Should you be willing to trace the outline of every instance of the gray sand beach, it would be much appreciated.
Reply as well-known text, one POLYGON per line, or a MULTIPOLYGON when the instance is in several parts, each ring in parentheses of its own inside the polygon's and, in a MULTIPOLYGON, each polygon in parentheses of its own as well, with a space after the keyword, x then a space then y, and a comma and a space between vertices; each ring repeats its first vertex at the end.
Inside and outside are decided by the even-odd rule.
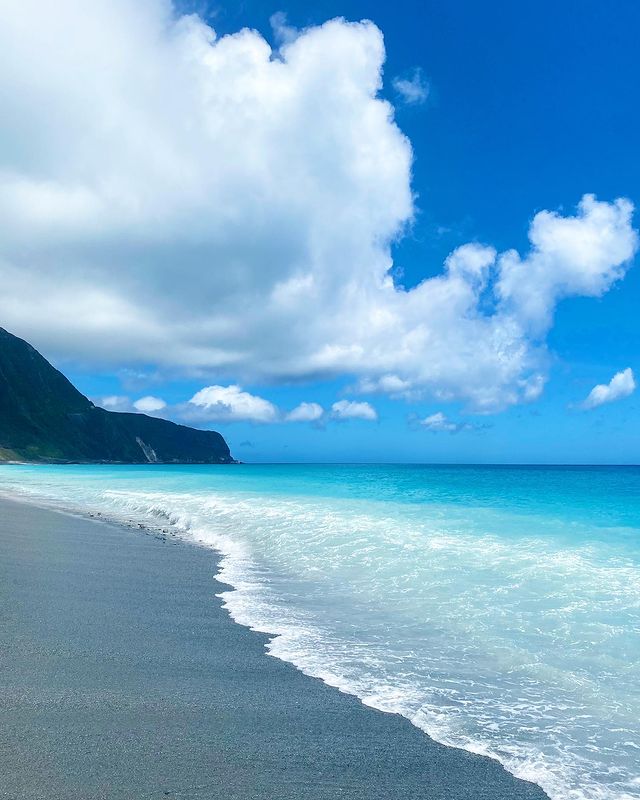
POLYGON ((146 798, 185 798, 243 800, 413 800, 543 800, 547 796, 536 786, 517 780, 492 760, 438 745, 400 716, 380 713, 265 654, 265 638, 232 622, 216 595, 222 588, 214 579, 217 556, 211 551, 112 524, 70 516, 23 503, 0 500, 0 797, 15 800, 142 800, 146 798))

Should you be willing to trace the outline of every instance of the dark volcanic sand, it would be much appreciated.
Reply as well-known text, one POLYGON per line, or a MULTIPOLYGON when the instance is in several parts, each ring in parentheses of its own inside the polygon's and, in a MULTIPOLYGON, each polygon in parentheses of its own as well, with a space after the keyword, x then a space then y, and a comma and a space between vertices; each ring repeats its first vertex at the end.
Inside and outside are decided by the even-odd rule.
POLYGON ((436 744, 401 717, 380 713, 265 654, 265 637, 233 623, 216 598, 216 554, 184 543, 165 543, 151 535, 110 524, 73 517, 21 503, 0 500, 0 797, 15 800, 141 800, 145 798, 184 798, 244 800, 413 800, 543 800, 547 797, 537 786, 516 780, 493 761, 436 744))

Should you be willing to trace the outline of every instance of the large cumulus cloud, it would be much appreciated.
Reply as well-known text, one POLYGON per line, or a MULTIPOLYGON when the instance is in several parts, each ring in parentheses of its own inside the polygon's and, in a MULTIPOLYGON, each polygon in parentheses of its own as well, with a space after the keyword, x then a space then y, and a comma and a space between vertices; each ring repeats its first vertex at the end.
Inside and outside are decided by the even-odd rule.
POLYGON ((544 385, 544 341, 558 299, 575 294, 599 295, 622 275, 637 246, 628 201, 604 203, 587 196, 569 219, 544 211, 531 222, 531 252, 497 255, 492 248, 471 243, 451 254, 440 275, 404 292, 390 279, 391 245, 412 221, 411 146, 394 121, 393 108, 379 97, 384 56, 383 36, 373 23, 335 20, 287 38, 277 54, 255 30, 219 38, 198 16, 181 16, 163 0, 62 0, 54 5, 26 0, 0 6, 0 86, 4 119, 0 142, 0 318, 4 325, 57 355, 130 364, 137 362, 257 381, 350 374, 370 390, 429 393, 442 398, 465 398, 478 408, 494 408, 537 396, 544 385))

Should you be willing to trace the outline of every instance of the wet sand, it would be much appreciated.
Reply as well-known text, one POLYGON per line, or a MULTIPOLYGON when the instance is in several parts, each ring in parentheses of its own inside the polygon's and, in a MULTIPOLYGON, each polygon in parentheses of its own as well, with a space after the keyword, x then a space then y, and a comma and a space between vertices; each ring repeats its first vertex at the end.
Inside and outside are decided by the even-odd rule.
POLYGON ((19 502, 0 500, 0 797, 15 800, 142 800, 146 798, 180 798, 253 800, 545 800, 540 788, 513 778, 497 762, 437 744, 400 716, 381 713, 265 654, 265 637, 233 623, 215 595, 222 587, 213 579, 218 558, 212 551, 108 523, 75 517, 19 502))

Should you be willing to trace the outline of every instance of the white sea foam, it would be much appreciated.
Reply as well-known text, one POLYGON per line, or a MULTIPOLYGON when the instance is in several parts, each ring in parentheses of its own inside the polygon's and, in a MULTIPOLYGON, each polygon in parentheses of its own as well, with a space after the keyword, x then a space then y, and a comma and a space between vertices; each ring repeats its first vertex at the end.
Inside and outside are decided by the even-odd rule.
MULTIPOLYGON (((509 518, 480 508, 430 507, 308 497, 271 497, 247 492, 167 492, 75 486, 46 486, 43 493, 67 506, 91 507, 120 520, 149 521, 222 554, 218 579, 233 588, 219 594, 234 620, 271 636, 267 652, 383 711, 400 714, 440 742, 495 758, 516 776, 539 783, 554 800, 637 800, 640 796, 638 715, 640 711, 640 573, 637 563, 604 545, 577 536, 573 544, 539 535, 545 520, 509 518)), ((43 482, 23 489, 41 497, 43 482)))

